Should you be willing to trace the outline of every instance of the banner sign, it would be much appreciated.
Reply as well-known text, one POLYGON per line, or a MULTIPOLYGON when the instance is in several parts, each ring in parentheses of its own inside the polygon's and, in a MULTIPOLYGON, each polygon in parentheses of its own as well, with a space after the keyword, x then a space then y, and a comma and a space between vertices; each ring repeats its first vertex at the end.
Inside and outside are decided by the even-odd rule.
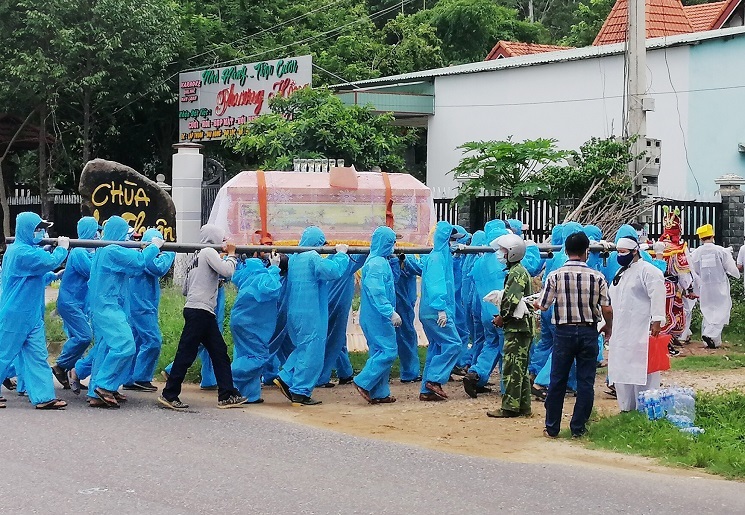
POLYGON ((290 58, 188 72, 179 74, 179 138, 181 142, 216 141, 228 137, 242 134, 241 126, 259 115, 270 112, 268 101, 275 96, 286 97, 302 87, 311 87, 312 75, 312 59, 310 55, 290 58))

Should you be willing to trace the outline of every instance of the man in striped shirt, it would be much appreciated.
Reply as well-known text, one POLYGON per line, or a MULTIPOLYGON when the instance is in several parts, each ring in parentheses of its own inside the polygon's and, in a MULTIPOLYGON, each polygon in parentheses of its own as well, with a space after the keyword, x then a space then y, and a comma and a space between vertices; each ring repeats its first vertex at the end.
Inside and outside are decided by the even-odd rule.
POLYGON ((546 423, 545 436, 555 438, 559 432, 567 383, 570 370, 575 360, 577 365, 577 398, 570 426, 573 437, 581 437, 586 431, 586 424, 591 414, 594 398, 594 384, 596 372, 598 336, 598 324, 605 319, 605 324, 601 330, 606 340, 611 337, 613 315, 608 294, 608 286, 602 273, 591 268, 586 263, 589 247, 589 238, 582 232, 573 234, 566 239, 565 248, 569 259, 565 265, 549 275, 540 299, 536 303, 536 308, 546 311, 554 304, 553 321, 556 328, 550 382, 545 402, 546 412, 546 423))

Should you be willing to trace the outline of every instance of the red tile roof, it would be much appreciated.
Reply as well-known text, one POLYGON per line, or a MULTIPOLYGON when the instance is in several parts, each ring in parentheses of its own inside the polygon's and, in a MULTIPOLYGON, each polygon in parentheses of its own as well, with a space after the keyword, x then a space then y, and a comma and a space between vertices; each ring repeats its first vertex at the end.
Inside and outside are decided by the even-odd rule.
MULTIPOLYGON (((652 38, 679 34, 692 33, 694 30, 684 11, 680 0, 647 0, 646 5, 646 38, 652 38)), ((626 24, 628 9, 628 0, 617 0, 617 1, 592 45, 603 45, 624 42, 626 34, 626 24)))
POLYGON ((717 2, 697 5, 684 6, 683 9, 691 24, 694 32, 706 31, 716 29, 715 24, 723 10, 731 3, 727 0, 717 2))
POLYGON ((528 43, 504 41, 499 41, 493 48, 485 59, 486 61, 501 58, 513 57, 541 53, 557 51, 570 49, 574 47, 552 45, 548 45, 528 43))

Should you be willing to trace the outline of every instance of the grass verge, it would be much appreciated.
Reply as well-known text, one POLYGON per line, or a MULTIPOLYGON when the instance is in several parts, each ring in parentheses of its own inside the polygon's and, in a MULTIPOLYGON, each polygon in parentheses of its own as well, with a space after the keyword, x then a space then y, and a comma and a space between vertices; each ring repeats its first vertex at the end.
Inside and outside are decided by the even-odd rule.
POLYGON ((671 361, 671 369, 675 371, 694 371, 717 370, 731 370, 745 367, 745 354, 727 354, 725 355, 701 356, 689 356, 682 358, 677 358, 671 361))
POLYGON ((737 392, 718 392, 713 394, 700 394, 697 400, 696 425, 705 429, 705 434, 695 437, 683 433, 666 421, 648 421, 645 415, 635 412, 600 418, 589 427, 588 438, 592 446, 629 454, 637 454, 661 459, 665 464, 697 468, 730 478, 745 479, 745 395, 737 392))

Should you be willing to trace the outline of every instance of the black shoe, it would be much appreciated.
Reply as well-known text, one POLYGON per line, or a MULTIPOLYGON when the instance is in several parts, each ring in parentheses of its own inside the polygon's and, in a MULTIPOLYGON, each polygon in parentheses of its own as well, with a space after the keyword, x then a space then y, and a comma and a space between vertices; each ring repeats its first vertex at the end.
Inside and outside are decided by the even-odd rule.
POLYGON ((11 391, 16 389, 17 387, 17 382, 15 379, 11 378, 7 378, 2 382, 2 386, 11 391))
POLYGON ((711 338, 707 336, 702 336, 702 339, 706 344, 709 349, 715 349, 716 347, 715 343, 712 338, 711 338))
POLYGON ((329 382, 327 383, 322 384, 315 386, 318 388, 333 388, 337 385, 335 383, 329 382))
POLYGON ((567 388, 565 394, 565 396, 576 397, 577 395, 576 391, 570 388, 567 388))
POLYGON ((294 394, 292 394, 292 399, 293 406, 298 406, 302 405, 306 406, 310 406, 322 404, 322 401, 313 399, 309 396, 294 394))
POLYGON ((452 370, 452 374, 454 375, 461 376, 465 376, 467 372, 463 367, 455 366, 452 370))
POLYGON ((63 389, 71 389, 70 384, 67 376, 67 372, 58 365, 51 366, 52 373, 57 380, 63 387, 63 389))
POLYGON ((353 374, 352 376, 351 376, 344 378, 339 378, 338 384, 341 385, 351 384, 353 382, 354 376, 353 374))
POLYGON ((150 392, 155 392, 159 389, 158 388, 150 382, 141 381, 139 382, 135 382, 134 385, 136 385, 141 391, 150 392))
POLYGON ((484 393, 490 393, 493 391, 492 388, 487 387, 485 386, 480 386, 482 387, 477 387, 477 393, 481 394, 484 393))
POLYGON ((286 384, 280 377, 276 377, 273 382, 278 387, 280 391, 288 400, 292 401, 292 395, 293 395, 290 391, 289 385, 286 384))
POLYGON ((422 375, 420 375, 415 378, 410 380, 405 380, 401 379, 400 382, 406 384, 410 383, 421 382, 423 378, 422 375))
POLYGON ((668 354, 672 357, 674 357, 680 355, 680 351, 677 349, 671 344, 669 344, 668 347, 668 354))
POLYGON ((145 391, 141 388, 139 384, 135 383, 130 383, 132 384, 126 384, 122 386, 122 389, 128 391, 145 391))
POLYGON ((463 384, 465 392, 469 397, 473 398, 477 398, 479 376, 474 372, 468 372, 463 379, 463 384))
POLYGON ((238 395, 232 395, 228 398, 223 400, 219 400, 217 407, 221 409, 234 408, 240 407, 246 404, 248 398, 238 395))

